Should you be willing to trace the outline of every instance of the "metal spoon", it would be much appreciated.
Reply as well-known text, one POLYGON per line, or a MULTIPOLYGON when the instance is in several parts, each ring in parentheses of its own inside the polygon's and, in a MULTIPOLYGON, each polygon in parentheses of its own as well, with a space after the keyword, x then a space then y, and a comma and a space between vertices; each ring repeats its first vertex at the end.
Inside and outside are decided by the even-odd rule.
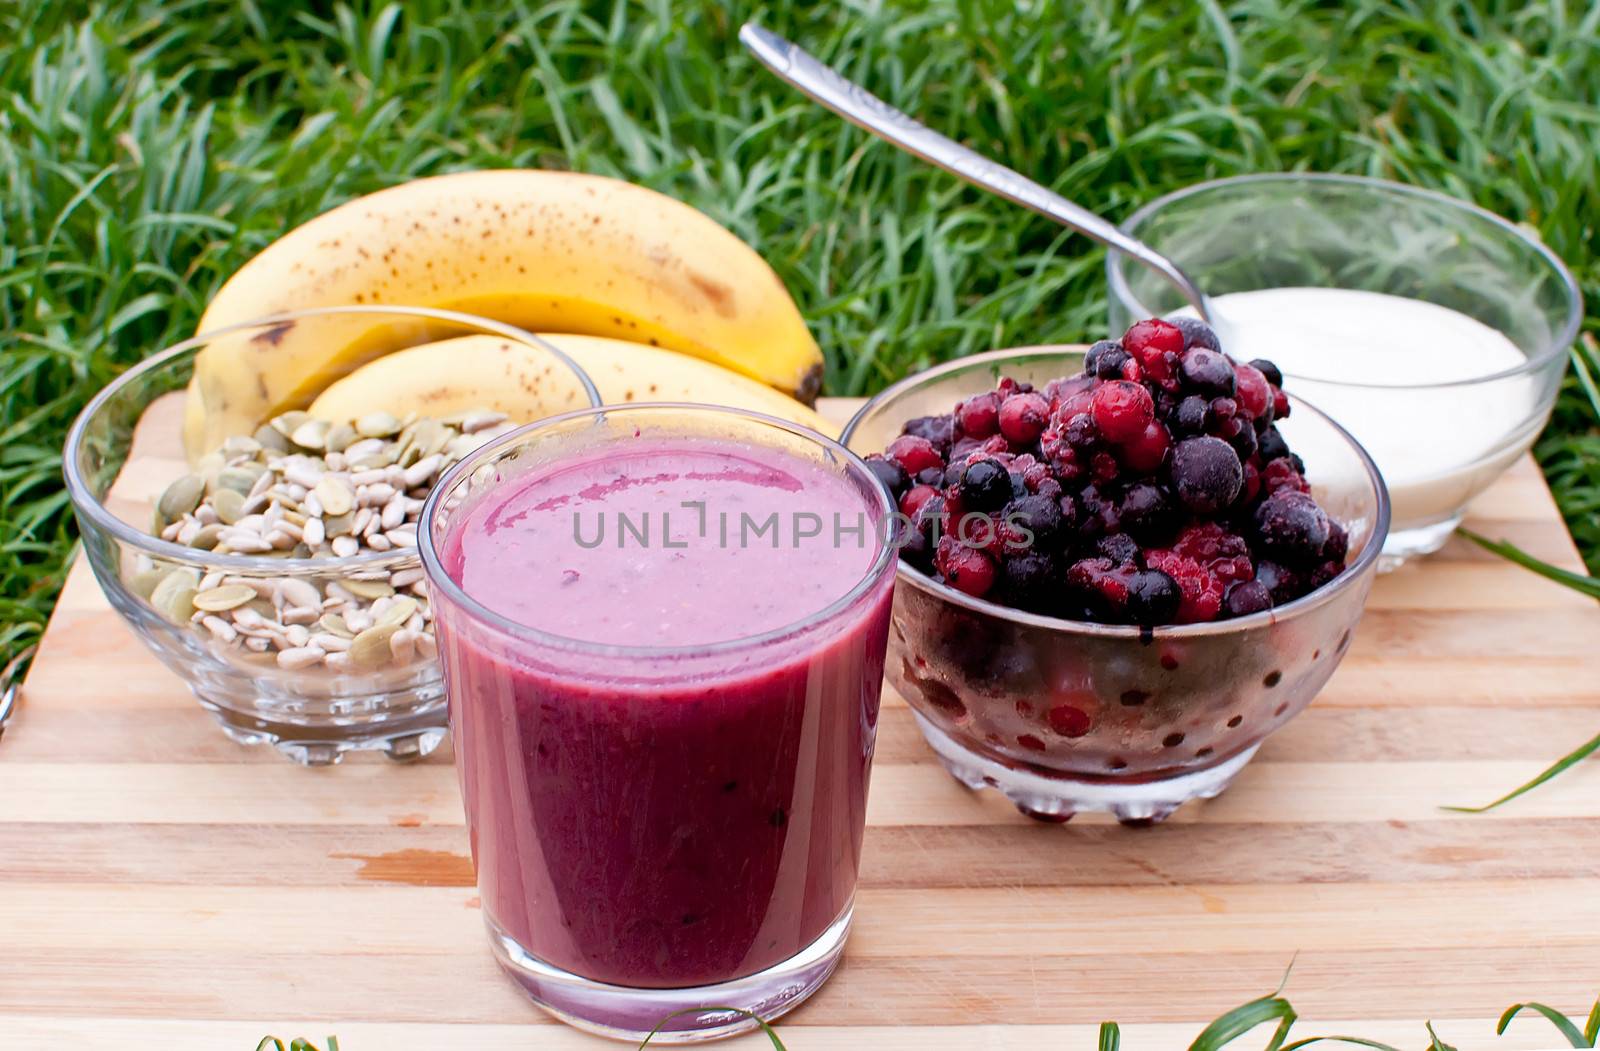
POLYGON ((1150 267, 1173 284, 1204 320, 1212 320, 1206 297, 1176 263, 1103 219, 1016 172, 994 162, 932 130, 868 92, 793 43, 751 22, 740 28, 740 41, 772 72, 820 104, 862 128, 912 154, 993 193, 1046 216, 1150 267))

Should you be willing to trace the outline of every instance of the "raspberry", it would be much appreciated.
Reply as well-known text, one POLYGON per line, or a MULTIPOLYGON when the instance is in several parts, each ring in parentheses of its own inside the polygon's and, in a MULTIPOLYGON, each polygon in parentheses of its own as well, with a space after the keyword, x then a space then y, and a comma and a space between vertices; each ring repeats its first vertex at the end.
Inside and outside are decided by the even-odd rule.
POLYGON ((1150 568, 1165 572, 1176 584, 1181 596, 1174 620, 1179 623, 1196 623, 1214 620, 1220 612, 1225 589, 1222 581, 1201 564, 1170 549, 1147 551, 1146 561, 1150 568))
POLYGON ((985 439, 979 447, 981 451, 993 455, 1009 453, 1009 444, 1003 435, 997 433, 985 439))
POLYGON ((998 415, 998 426, 1001 434, 1014 445, 1028 446, 1038 440, 1048 424, 1050 415, 1049 402, 1040 394, 1030 392, 1016 394, 1008 398, 1001 404, 998 415))
POLYGON ((1138 361, 1149 378, 1164 383, 1171 380, 1180 354, 1184 350, 1185 342, 1183 331, 1171 323, 1157 319, 1150 319, 1136 323, 1127 330, 1122 340, 1123 347, 1138 361))
POLYGON ((1141 435, 1121 446, 1120 455, 1123 463, 1129 470, 1139 474, 1151 474, 1157 471, 1164 462, 1171 443, 1169 432, 1160 422, 1152 421, 1146 427, 1141 435))
POLYGON ((1141 385, 1124 380, 1115 380, 1104 383, 1095 390, 1092 399, 1091 414, 1096 427, 1106 440, 1116 443, 1131 441, 1141 435, 1154 418, 1154 402, 1149 392, 1141 385))
POLYGON ((997 433, 999 427, 1000 395, 994 391, 972 396, 957 407, 955 415, 965 435, 981 440, 997 433))
POLYGON ((1272 391, 1266 379, 1259 370, 1248 364, 1239 364, 1235 367, 1236 387, 1235 397, 1241 413, 1252 419, 1260 418, 1269 413, 1272 407, 1272 391))
POLYGON ((904 434, 890 443, 885 452, 888 457, 896 461, 909 473, 915 474, 927 468, 944 468, 944 461, 935 447, 928 439, 914 435, 904 434))
POLYGON ((1226 583, 1251 579, 1254 575, 1247 542, 1242 536, 1229 532, 1217 522, 1195 523, 1182 530, 1170 550, 1201 565, 1226 583))
POLYGON ((1284 489, 1306 493, 1310 492, 1309 484, 1295 467, 1294 463, 1286 455, 1267 462, 1262 470, 1261 477, 1263 490, 1270 495, 1284 489))
POLYGON ((935 566, 951 586, 974 597, 981 597, 992 588, 996 577, 995 563, 985 553, 967 546, 953 536, 944 536, 939 542, 935 556, 935 566))

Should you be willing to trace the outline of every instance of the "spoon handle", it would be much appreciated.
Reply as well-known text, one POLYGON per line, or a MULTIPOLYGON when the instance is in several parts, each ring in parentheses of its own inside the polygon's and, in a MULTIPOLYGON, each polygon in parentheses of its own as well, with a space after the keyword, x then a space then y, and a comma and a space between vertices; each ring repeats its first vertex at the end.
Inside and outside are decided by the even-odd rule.
POLYGON ((989 191, 1061 223, 1160 272, 1198 310, 1202 318, 1210 318, 1202 293, 1174 262, 1118 229, 1115 225, 1033 181, 932 130, 846 78, 792 42, 751 22, 740 28, 740 41, 772 72, 826 108, 905 151, 989 191))

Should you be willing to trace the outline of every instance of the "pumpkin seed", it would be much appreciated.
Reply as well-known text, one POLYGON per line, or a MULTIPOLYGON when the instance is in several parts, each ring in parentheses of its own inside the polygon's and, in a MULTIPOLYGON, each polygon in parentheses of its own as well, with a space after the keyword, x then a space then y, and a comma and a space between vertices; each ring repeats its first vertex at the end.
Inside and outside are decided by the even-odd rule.
POLYGON ((189 541, 189 546, 198 550, 212 550, 219 544, 224 525, 214 523, 200 528, 189 541))
POLYGON ((337 613, 325 613, 318 622, 319 626, 326 632, 347 639, 353 638, 355 633, 349 630, 342 616, 337 613))
POLYGON ((144 570, 137 573, 128 579, 128 587, 135 594, 148 601, 156 587, 166 576, 169 570, 158 567, 144 570))
POLYGON ((399 596, 376 618, 375 625, 380 626, 387 624, 403 625, 417 609, 418 604, 414 599, 407 596, 399 596))
POLYGON ((373 668, 387 663, 391 656, 390 639, 399 629, 398 625, 374 625, 354 637, 351 642, 349 653, 352 664, 358 667, 373 668))
POLYGON ((198 593, 193 598, 193 607, 209 612, 221 612, 243 606, 257 597, 253 588, 242 584, 222 586, 198 593))
POLYGON ((213 494, 210 505, 222 524, 233 525, 244 515, 245 496, 236 489, 224 488, 218 490, 213 494))
POLYGON ((347 536, 352 530, 353 514, 348 513, 332 516, 325 516, 323 520, 325 534, 329 538, 347 536))
POLYGON ((387 580, 365 580, 354 579, 343 581, 344 587, 357 597, 371 600, 394 595, 394 589, 387 580))
POLYGON ((162 494, 157 505, 159 513, 169 522, 192 512, 198 506, 206 488, 204 478, 196 474, 185 474, 171 483, 162 494))
POLYGON ((195 612, 193 600, 197 592, 198 573, 188 568, 181 568, 172 571, 157 584, 150 596, 150 603, 169 620, 179 624, 186 623, 195 612))
POLYGON ((282 434, 269 424, 264 424, 255 431, 253 436, 263 449, 276 453, 286 453, 289 449, 289 443, 282 434))
POLYGON ((269 422, 271 426, 286 438, 292 438, 293 433, 302 423, 311 418, 308 412, 297 410, 281 414, 269 422))
POLYGON ((214 493, 224 490, 233 490, 244 496, 250 493, 262 473, 267 469, 263 466, 258 464, 242 464, 226 468, 217 474, 214 487, 214 493))
POLYGON ((340 423, 332 426, 327 433, 324 440, 324 448, 330 453, 342 453, 359 437, 353 426, 347 423, 340 423))

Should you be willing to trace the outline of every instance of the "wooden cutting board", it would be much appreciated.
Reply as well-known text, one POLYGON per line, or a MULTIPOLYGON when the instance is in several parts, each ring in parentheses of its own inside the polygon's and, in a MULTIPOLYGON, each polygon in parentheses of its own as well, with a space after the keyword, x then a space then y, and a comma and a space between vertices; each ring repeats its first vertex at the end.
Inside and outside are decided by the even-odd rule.
MULTIPOLYGON (((1422 1047, 1424 1018, 1457 1047, 1552 1047, 1561 1042, 1543 1021, 1520 1022, 1496 1041, 1492 1021, 1510 1003, 1533 998, 1581 1014, 1600 992, 1600 763, 1586 763, 1533 794, 1484 817, 1444 813, 1439 805, 1485 802, 1600 730, 1600 606, 1458 541, 1439 555, 1379 580, 1349 656, 1316 704, 1269 742, 1231 790, 1150 830, 1127 830, 1096 814, 1059 827, 1032 823, 995 795, 966 792, 932 760, 899 697, 885 697, 855 928, 842 969, 812 1001, 779 1023, 790 1051, 1092 1048, 1097 1022, 1119 1020, 1129 1051, 1185 1046, 1215 1015, 1275 988, 1293 959, 1286 993, 1303 1016, 1297 1035, 1340 1032, 1422 1047)), ((263 1035, 338 1037, 342 1051, 618 1047, 551 1022, 498 974, 485 941, 449 751, 409 768, 363 757, 315 771, 231 743, 109 608, 81 559, 73 570, 0 748, 0 1045, 250 1051, 263 1035)), ((1581 564, 1534 463, 1525 459, 1475 505, 1472 526, 1572 569, 1581 564)), ((835 399, 825 410, 842 420, 854 403, 835 399)), ((770 1047, 752 1036, 725 1047, 770 1047)))

